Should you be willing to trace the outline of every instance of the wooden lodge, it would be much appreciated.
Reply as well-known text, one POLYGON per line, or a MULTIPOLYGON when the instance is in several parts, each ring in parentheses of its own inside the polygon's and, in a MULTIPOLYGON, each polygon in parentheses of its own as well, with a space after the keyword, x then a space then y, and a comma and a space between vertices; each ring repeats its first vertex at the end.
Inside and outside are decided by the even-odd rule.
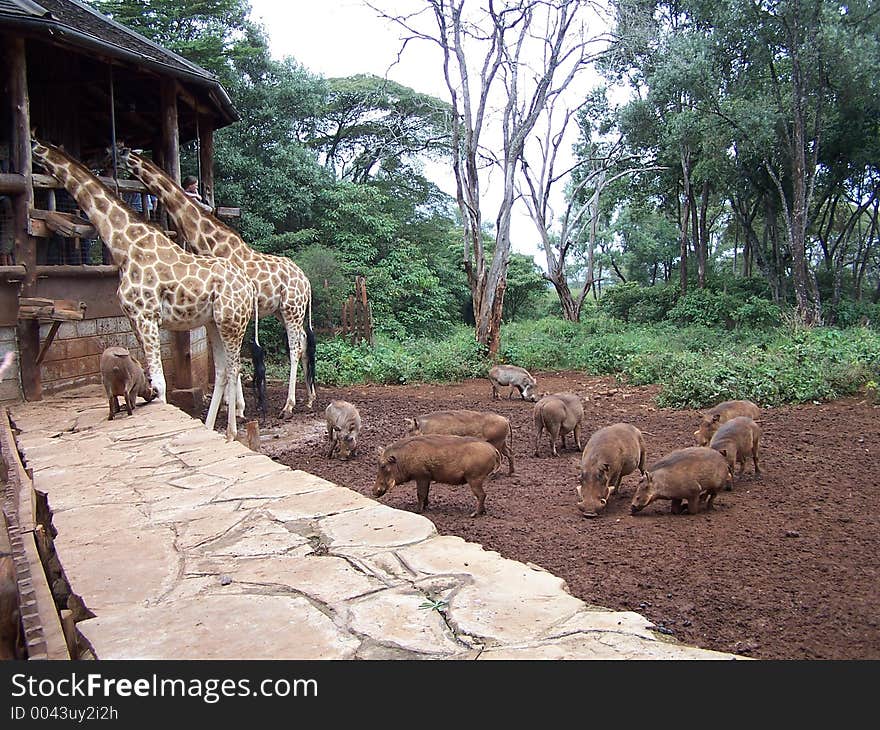
MULTIPOLYGON (((180 180, 180 145, 196 141, 204 198, 213 205, 213 132, 239 119, 227 94, 214 75, 74 0, 0 0, 0 302, 0 358, 10 350, 18 352, 17 365, 0 384, 0 401, 41 400, 42 394, 100 380, 99 355, 110 345, 127 346, 139 360, 143 358, 127 318, 121 314, 116 294, 118 274, 91 225, 57 180, 32 168, 30 129, 41 139, 57 144, 97 171, 114 139, 147 152, 175 179, 180 180)), ((212 372, 204 327, 190 332, 163 332, 163 359, 171 400, 187 408, 198 408, 212 372)), ((137 181, 120 179, 117 186, 129 202, 147 202, 142 185, 137 181)), ((168 222, 160 208, 154 215, 167 230, 168 222)))

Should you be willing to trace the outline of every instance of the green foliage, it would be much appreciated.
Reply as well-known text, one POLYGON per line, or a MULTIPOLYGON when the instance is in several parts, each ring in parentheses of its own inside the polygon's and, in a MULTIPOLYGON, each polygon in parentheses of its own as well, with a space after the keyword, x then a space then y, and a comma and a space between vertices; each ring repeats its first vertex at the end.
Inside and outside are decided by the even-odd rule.
POLYGON ((535 262, 533 257, 517 253, 511 253, 507 275, 507 285, 504 298, 503 309, 503 321, 512 321, 517 319, 528 318, 533 319, 541 316, 541 309, 545 300, 549 284, 543 277, 540 268, 535 262))
POLYGON ((678 289, 672 285, 662 285, 647 287, 635 282, 629 282, 604 289, 598 307, 611 316, 627 322, 661 322, 673 308, 678 300, 678 289))
POLYGON ((432 338, 447 332, 456 320, 456 315, 454 299, 448 295, 443 282, 421 257, 416 247, 401 241, 374 269, 369 281, 374 322, 379 330, 401 339, 407 336, 432 338))
MULTIPOLYGON (((682 327, 667 323, 631 326, 596 313, 577 324, 553 318, 518 322, 505 326, 498 360, 522 366, 532 371, 578 370, 587 375, 611 375, 635 385, 660 384, 657 405, 664 407, 704 408, 726 399, 750 399, 764 406, 824 400, 857 393, 880 380, 880 333, 864 327, 847 328, 741 329, 732 331, 693 325, 682 327)), ((471 378, 484 378, 491 362, 483 346, 476 342, 470 329, 459 325, 444 340, 418 339, 396 340, 380 335, 373 349, 366 344, 352 345, 340 338, 318 341, 318 383, 340 387, 365 382, 385 383, 450 382, 471 378)))
POLYGON ((342 304, 353 289, 352 281, 345 274, 336 252, 331 248, 318 244, 312 244, 297 252, 294 257, 298 265, 307 276, 312 286, 312 315, 314 328, 323 329, 332 327, 338 322, 342 304))
POLYGON ((437 156, 448 151, 450 106, 438 99, 418 92, 387 79, 367 74, 359 74, 350 77, 330 79, 327 101, 309 144, 320 152, 327 165, 335 170, 338 179, 362 183, 381 177, 418 174, 416 156, 437 156))
POLYGON ((873 303, 865 301, 857 301, 842 299, 836 306, 826 302, 823 307, 823 316, 827 322, 832 322, 839 327, 850 327, 858 325, 864 325, 880 330, 880 303, 873 303))
POLYGON ((262 52, 265 42, 249 17, 250 5, 246 0, 91 0, 90 4, 100 11, 160 45, 177 53, 219 76, 225 85, 231 80, 233 74, 231 61, 257 55, 262 52))
POLYGON ((711 288, 690 290, 684 297, 680 295, 675 285, 660 285, 645 287, 633 282, 622 284, 606 289, 599 303, 601 309, 613 317, 630 323, 651 323, 667 321, 679 324, 729 328, 738 327, 763 328, 779 326, 783 317, 779 307, 766 299, 747 293, 755 288, 750 283, 740 287, 730 287, 733 291, 711 288))
POLYGON ((477 342, 469 328, 460 327, 442 341, 423 339, 398 342, 379 335, 373 348, 364 343, 353 345, 339 337, 324 341, 319 340, 317 350, 317 375, 319 382, 327 385, 340 386, 366 382, 397 384, 412 382, 448 382, 484 376, 490 366, 484 347, 477 342))
POLYGON ((870 330, 855 328, 846 331, 821 328, 780 337, 771 347, 751 346, 736 352, 708 353, 689 362, 679 362, 665 381, 657 400, 659 406, 701 407, 720 400, 747 398, 764 405, 832 399, 857 392, 880 371, 880 338, 870 330))

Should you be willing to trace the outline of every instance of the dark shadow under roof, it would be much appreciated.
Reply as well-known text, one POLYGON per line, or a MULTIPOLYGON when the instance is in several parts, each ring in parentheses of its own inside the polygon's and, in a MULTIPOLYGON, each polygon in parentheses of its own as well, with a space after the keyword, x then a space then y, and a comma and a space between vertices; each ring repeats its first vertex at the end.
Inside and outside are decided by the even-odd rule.
POLYGON ((174 77, 202 87, 206 90, 227 125, 240 119, 228 95, 215 75, 195 64, 81 3, 71 0, 0 0, 0 32, 7 27, 16 28, 34 35, 46 35, 56 42, 98 51, 110 57, 145 66, 163 75, 174 77))

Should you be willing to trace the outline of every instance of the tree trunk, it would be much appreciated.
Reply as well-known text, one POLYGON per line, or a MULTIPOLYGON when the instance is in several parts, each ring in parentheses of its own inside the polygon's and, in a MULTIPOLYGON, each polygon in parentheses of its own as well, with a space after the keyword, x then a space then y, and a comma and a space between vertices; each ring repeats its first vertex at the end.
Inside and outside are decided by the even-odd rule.
POLYGON ((688 230, 690 217, 691 188, 690 183, 690 151, 686 146, 681 149, 681 161, 683 176, 683 209, 681 215, 680 248, 680 291, 683 296, 687 293, 688 230))
POLYGON ((709 194, 710 190, 708 180, 705 180, 702 187, 699 217, 699 228, 697 237, 698 243, 698 285, 700 289, 705 288, 706 284, 708 252, 708 212, 709 194))

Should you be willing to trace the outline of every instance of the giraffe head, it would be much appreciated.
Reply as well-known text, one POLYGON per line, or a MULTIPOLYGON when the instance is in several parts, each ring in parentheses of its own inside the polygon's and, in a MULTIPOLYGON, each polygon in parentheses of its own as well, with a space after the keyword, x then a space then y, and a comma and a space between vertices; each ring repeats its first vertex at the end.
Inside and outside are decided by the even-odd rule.
MULTIPOLYGON (((121 142, 117 142, 115 152, 117 168, 128 172, 132 172, 131 167, 130 154, 134 151, 121 142)), ((101 164, 103 169, 112 168, 114 160, 114 150, 112 146, 108 146, 105 150, 105 153, 101 164)))
POLYGON ((32 136, 31 140, 32 156, 35 161, 45 167, 51 156, 53 149, 59 149, 53 145, 41 141, 32 136))

